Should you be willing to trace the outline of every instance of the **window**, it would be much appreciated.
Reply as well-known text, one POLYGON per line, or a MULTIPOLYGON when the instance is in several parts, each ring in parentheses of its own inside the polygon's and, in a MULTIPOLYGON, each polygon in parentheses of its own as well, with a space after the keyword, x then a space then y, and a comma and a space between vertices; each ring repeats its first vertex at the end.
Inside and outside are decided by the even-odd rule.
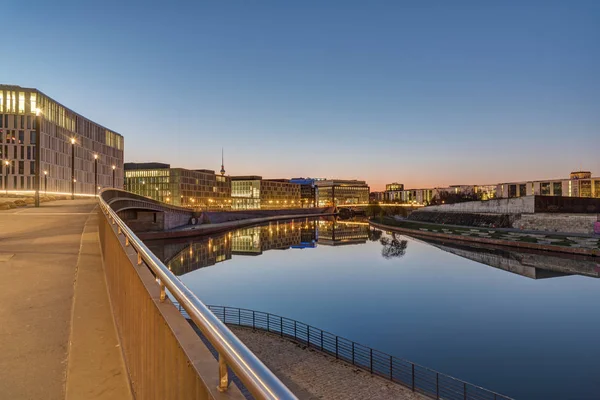
POLYGON ((527 195, 526 192, 526 184, 520 184, 519 187, 519 196, 522 197, 527 195))
POLYGON ((35 175, 35 162, 33 161, 31 162, 30 163, 30 173, 31 175, 35 175))
POLYGON ((27 129, 31 129, 31 117, 29 114, 27 117, 27 129))
POLYGON ((29 146, 27 146, 27 159, 30 160, 31 160, 31 147, 29 146))
POLYGON ((544 196, 544 195, 546 196, 550 195, 550 183, 548 182, 542 182, 540 185, 540 194, 544 196))
POLYGON ((509 185, 508 197, 511 198, 517 197, 517 185, 509 185))
POLYGON ((4 108, 3 95, 3 91, 0 90, 0 112, 4 112, 4 108))
MULTIPOLYGON (((4 119, 3 115, 0 114, 0 128, 4 127, 3 126, 3 123, 4 119)), ((1 98, 2 98, 0 94, 0 100, 1 102, 1 98)))
POLYGON ((30 102, 31 110, 30 108, 31 113, 35 114, 37 109, 37 97, 36 93, 30 93, 30 102))
POLYGON ((19 92, 19 111, 18 109, 19 114, 24 114, 25 112, 25 93, 23 92, 19 92))
POLYGON ((562 196, 562 183, 560 182, 554 182, 553 185, 553 195, 556 196, 562 196))
POLYGON ((30 132, 30 144, 36 144, 36 133, 37 132, 34 131, 30 132))
POLYGON ((24 173, 24 161, 19 161, 18 164, 18 173, 19 175, 23 175, 24 173))
POLYGON ((24 146, 21 146, 20 149, 20 159, 25 159, 24 146))
POLYGON ((24 129, 24 124, 25 124, 24 120, 25 122, 24 116, 21 116, 19 117, 20 121, 20 128, 23 129, 24 129))
POLYGON ((20 144, 24 144, 24 131, 20 130, 18 133, 18 143, 20 144))

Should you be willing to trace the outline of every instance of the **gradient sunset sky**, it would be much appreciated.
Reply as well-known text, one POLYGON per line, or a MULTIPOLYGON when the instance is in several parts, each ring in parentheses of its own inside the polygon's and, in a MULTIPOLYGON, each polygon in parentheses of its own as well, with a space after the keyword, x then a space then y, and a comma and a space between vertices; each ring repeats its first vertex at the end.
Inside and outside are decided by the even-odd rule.
POLYGON ((367 180, 374 191, 395 180, 413 188, 462 184, 476 184, 563 177, 572 170, 587 169, 600 176, 600 1, 260 1, 162 1, 158 2, 5 0, 1 8, 0 83, 35 87, 79 113, 124 135, 126 161, 161 161, 178 167, 220 169, 221 146, 225 148, 225 164, 228 175, 255 174, 271 178, 306 176, 367 180))

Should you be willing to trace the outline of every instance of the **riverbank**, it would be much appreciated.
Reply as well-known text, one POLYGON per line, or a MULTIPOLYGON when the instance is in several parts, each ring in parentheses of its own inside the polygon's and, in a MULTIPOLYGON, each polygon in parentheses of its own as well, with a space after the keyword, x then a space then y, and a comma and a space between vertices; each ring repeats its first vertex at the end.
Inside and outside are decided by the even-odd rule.
POLYGON ((321 217, 335 216, 335 213, 310 213, 306 214, 297 214, 279 215, 267 217, 262 217, 243 219, 218 223, 187 226, 167 231, 159 231, 141 232, 136 235, 142 240, 165 239, 171 239, 191 237, 207 235, 226 232, 228 231, 269 222, 290 220, 321 217))
POLYGON ((405 220, 399 220, 388 217, 377 217, 369 221, 370 225, 377 228, 419 237, 456 240, 461 241, 540 250, 573 254, 600 256, 600 237, 589 235, 563 235, 551 232, 527 232, 513 231, 489 228, 478 228, 462 226, 450 226, 439 224, 424 223, 405 220))

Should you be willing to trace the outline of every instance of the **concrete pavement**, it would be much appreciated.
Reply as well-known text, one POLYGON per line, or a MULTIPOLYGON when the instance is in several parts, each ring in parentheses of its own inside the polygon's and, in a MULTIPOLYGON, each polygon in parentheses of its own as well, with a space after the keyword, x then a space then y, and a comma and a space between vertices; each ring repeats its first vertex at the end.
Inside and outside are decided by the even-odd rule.
POLYGON ((67 200, 45 203, 39 208, 28 207, 0 212, 0 355, 0 398, 24 399, 105 398, 131 398, 130 391, 109 304, 98 241, 96 200, 67 200))

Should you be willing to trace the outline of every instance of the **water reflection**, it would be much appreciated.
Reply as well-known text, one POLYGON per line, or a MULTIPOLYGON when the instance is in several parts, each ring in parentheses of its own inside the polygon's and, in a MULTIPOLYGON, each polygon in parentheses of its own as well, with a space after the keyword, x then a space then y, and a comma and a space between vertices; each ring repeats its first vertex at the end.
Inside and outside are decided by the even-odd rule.
MULTIPOLYGON (((370 240, 380 240, 382 231, 371 229, 366 221, 338 220, 331 218, 315 220, 307 219, 282 222, 275 222, 264 225, 250 227, 206 238, 199 238, 194 241, 149 241, 147 246, 177 275, 182 275, 198 269, 229 260, 234 256, 257 256, 271 250, 304 249, 315 249, 318 245, 329 246, 335 246, 363 244, 370 240)), ((386 252, 400 252, 400 248, 386 252)), ((404 251, 406 248, 406 241, 403 241, 404 251)), ((396 243, 387 246, 397 247, 396 243)))
POLYGON ((400 240, 398 234, 392 232, 391 238, 387 237, 383 237, 379 240, 383 247, 381 253, 383 257, 387 259, 400 257, 404 256, 406 251, 407 245, 407 240, 400 240))
POLYGON ((581 275, 589 277, 600 278, 600 260, 596 257, 581 255, 554 253, 529 249, 520 249, 489 245, 482 245, 474 243, 467 245, 463 242, 443 240, 421 239, 416 239, 449 253, 493 267, 533 279, 542 279, 560 277, 572 275, 581 275))

